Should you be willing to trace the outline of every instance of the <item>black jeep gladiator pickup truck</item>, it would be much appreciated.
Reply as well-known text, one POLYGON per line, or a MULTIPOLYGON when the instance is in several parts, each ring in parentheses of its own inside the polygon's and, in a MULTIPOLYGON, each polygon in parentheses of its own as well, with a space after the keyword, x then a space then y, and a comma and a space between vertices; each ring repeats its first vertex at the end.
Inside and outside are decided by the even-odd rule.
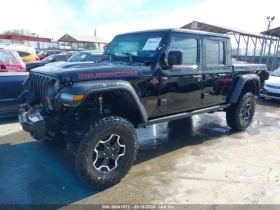
POLYGON ((198 114, 225 110, 228 126, 235 130, 243 131, 251 124, 255 111, 255 97, 259 95, 264 82, 269 76, 264 65, 253 64, 232 65, 232 51, 229 37, 225 35, 178 29, 165 29, 135 32, 117 35, 108 46, 99 63, 64 63, 53 66, 40 67, 33 70, 24 85, 29 91, 27 98, 27 103, 21 105, 19 120, 24 130, 30 133, 34 139, 48 141, 66 141, 68 149, 73 151, 78 176, 92 188, 106 188, 119 182, 126 174, 133 164, 136 157, 138 142, 135 128, 192 116, 198 114))

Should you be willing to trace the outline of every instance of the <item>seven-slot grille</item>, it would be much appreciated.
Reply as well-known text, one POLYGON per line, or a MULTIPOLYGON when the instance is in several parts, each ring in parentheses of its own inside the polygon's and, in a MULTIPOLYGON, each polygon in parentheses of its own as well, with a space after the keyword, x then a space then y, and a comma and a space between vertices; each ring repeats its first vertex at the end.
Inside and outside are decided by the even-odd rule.
POLYGON ((32 73, 30 73, 30 90, 36 94, 39 98, 40 102, 45 104, 47 103, 46 98, 47 94, 47 90, 48 84, 51 79, 48 77, 43 75, 32 73))

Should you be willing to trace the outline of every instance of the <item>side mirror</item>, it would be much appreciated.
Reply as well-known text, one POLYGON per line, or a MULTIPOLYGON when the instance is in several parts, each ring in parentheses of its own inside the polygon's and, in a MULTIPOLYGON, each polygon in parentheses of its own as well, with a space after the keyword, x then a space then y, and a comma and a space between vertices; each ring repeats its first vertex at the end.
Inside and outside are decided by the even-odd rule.
POLYGON ((176 65, 180 65, 182 64, 183 52, 181 51, 169 51, 168 56, 168 64, 171 66, 176 65))

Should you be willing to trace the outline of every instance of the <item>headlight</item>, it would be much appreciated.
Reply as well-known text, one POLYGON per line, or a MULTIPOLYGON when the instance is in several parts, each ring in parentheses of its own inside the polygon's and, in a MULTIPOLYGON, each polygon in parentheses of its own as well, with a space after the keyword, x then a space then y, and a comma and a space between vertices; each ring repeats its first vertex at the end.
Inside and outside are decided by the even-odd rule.
POLYGON ((54 89, 57 94, 59 91, 59 82, 57 80, 54 85, 54 89))
POLYGON ((47 96, 51 99, 53 99, 59 91, 59 85, 60 85, 58 81, 56 80, 51 80, 48 84, 47 92, 47 96))

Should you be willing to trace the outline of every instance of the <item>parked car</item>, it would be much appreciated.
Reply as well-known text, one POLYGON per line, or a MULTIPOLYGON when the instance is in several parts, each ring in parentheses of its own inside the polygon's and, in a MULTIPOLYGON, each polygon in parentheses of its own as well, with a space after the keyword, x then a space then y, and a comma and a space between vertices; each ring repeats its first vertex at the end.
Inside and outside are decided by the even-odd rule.
POLYGON ((34 47, 28 46, 17 44, 7 44, 9 45, 4 45, 2 46, 1 44, 0 48, 9 49, 9 50, 22 51, 31 53, 35 55, 36 55, 36 51, 34 47))
POLYGON ((19 55, 22 59, 25 63, 26 62, 39 61, 40 59, 39 57, 31 52, 18 50, 17 51, 19 55))
POLYGON ((79 52, 80 51, 63 51, 65 52, 61 52, 60 55, 68 55, 69 57, 79 52))
POLYGON ((16 51, 13 50, 3 49, 0 48, 0 72, 25 72, 26 70, 26 66, 24 62, 23 62, 21 58, 16 51))
MULTIPOLYGON (((58 142, 64 139, 67 143, 67 147, 75 158, 75 167, 79 178, 92 188, 107 188, 119 182, 126 175, 136 159, 138 144, 136 128, 216 111, 224 111, 227 125, 235 131, 245 131, 252 123, 256 107, 255 97, 259 96, 261 87, 259 74, 263 72, 268 77, 267 66, 260 64, 232 64, 232 53, 230 37, 226 35, 179 29, 163 29, 159 30, 142 31, 117 35, 109 44, 99 63, 86 62, 72 63, 66 62, 51 68, 47 66, 40 67, 30 72, 30 77, 25 83, 30 91, 28 104, 22 105, 19 116, 19 120, 24 130, 30 133, 33 138, 38 140, 58 142), (212 87, 219 80, 219 85, 212 87)), ((76 53, 77 58, 84 57, 76 53)))
POLYGON ((85 51, 82 51, 75 54, 70 57, 69 56, 68 62, 79 62, 92 61, 96 62, 94 61, 99 61, 101 58, 103 54, 103 51, 89 50, 85 51))
POLYGON ((25 95, 26 97, 28 91, 24 89, 22 84, 25 81, 29 74, 28 72, 4 72, 0 74, 0 117, 7 117, 14 116, 18 115, 19 105, 25 102, 25 95))
POLYGON ((280 99, 280 67, 279 67, 271 73, 269 79, 265 81, 265 85, 263 91, 261 95, 261 97, 266 98, 276 99, 280 99))
POLYGON ((38 55, 38 56, 40 59, 41 60, 51 55, 57 54, 61 54, 59 53, 66 51, 64 50, 48 50, 44 51, 41 51, 38 55))
POLYGON ((34 68, 46 65, 46 64, 51 63, 62 61, 66 61, 69 57, 68 55, 55 54, 57 55, 53 55, 49 56, 46 58, 40 61, 34 62, 27 62, 26 65, 26 70, 29 71, 34 68))

